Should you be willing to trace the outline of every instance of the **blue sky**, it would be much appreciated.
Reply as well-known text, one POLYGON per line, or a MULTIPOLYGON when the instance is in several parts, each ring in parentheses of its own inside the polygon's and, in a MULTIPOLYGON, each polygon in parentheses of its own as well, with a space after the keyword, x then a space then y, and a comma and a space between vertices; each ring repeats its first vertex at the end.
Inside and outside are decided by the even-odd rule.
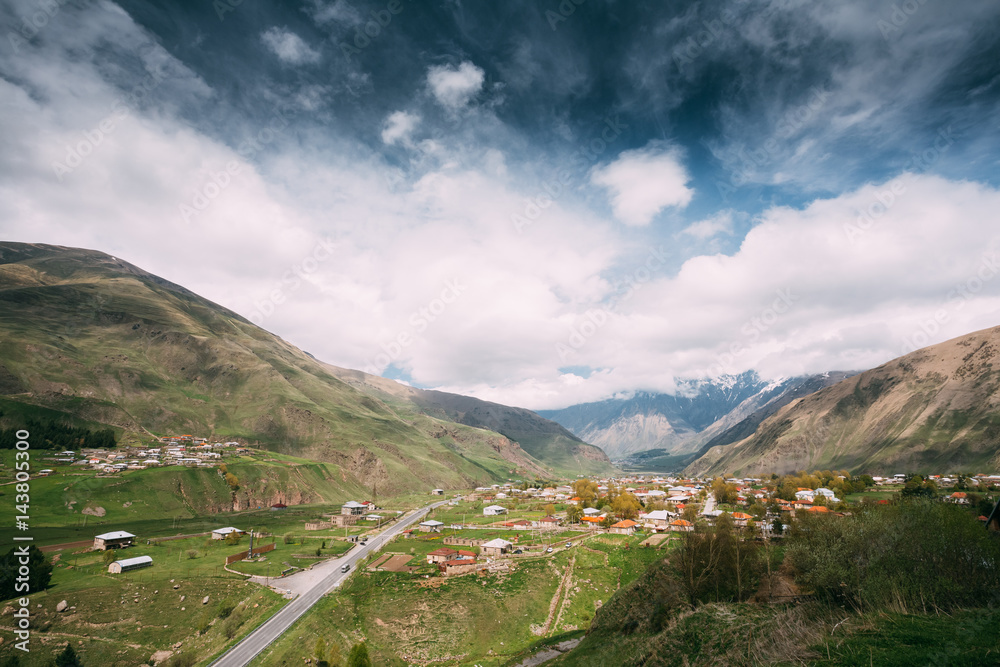
POLYGON ((554 408, 630 390, 672 391, 675 379, 756 370, 767 376, 868 368, 923 345, 1000 323, 998 156, 1000 152, 1000 8, 995 3, 730 1, 726 2, 346 2, 52 3, 4 0, 0 4, 0 227, 6 239, 91 247, 115 254, 227 306, 330 363, 527 407, 554 408))

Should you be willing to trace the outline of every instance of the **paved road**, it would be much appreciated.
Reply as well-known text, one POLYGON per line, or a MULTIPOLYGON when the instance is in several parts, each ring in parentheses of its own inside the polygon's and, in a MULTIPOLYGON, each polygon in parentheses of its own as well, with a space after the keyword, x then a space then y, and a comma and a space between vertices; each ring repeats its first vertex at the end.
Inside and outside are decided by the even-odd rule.
POLYGON ((341 572, 339 567, 306 592, 295 598, 263 624, 217 660, 212 663, 212 667, 242 667, 248 664, 268 646, 291 627, 298 619, 326 594, 338 587, 354 570, 359 562, 372 553, 379 550, 399 533, 422 518, 430 510, 448 502, 441 501, 427 506, 400 520, 377 536, 370 537, 366 546, 356 547, 338 560, 337 564, 341 566, 346 563, 351 564, 351 571, 347 573, 341 572))
POLYGON ((706 515, 715 510, 716 499, 714 498, 714 494, 708 492, 702 514, 706 515))

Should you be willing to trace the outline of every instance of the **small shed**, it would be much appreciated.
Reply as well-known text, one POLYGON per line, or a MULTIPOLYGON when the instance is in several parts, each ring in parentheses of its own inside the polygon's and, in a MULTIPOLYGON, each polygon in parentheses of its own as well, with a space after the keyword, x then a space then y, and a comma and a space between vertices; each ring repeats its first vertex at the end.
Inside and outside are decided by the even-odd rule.
POLYGON ((116 561, 110 564, 108 568, 108 572, 114 574, 118 574, 152 566, 154 560, 149 556, 140 556, 116 561))
POLYGON ((136 536, 125 531, 114 531, 95 536, 93 550, 106 550, 114 548, 124 548, 132 545, 133 541, 136 536))

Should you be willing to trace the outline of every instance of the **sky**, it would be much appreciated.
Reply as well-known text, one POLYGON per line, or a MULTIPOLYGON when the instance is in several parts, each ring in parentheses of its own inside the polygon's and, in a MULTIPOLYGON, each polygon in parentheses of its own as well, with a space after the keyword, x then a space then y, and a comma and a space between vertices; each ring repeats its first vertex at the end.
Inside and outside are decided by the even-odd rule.
POLYGON ((994 2, 733 0, 705 2, 389 0, 255 3, 233 0, 183 2, 0 0, 0 238, 90 248, 117 256, 222 304, 328 363, 531 409, 553 409, 637 391, 675 392, 677 380, 755 371, 767 378, 873 367, 915 349, 1000 323, 1000 4, 994 2))

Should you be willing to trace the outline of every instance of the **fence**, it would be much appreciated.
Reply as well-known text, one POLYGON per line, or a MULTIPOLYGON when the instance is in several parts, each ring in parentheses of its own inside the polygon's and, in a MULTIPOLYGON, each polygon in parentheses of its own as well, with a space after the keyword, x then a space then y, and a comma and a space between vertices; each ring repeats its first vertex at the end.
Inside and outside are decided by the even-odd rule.
MULTIPOLYGON (((245 559, 248 555, 247 551, 244 551, 237 554, 235 554, 226 558, 226 566, 245 559)), ((259 547, 253 549, 253 555, 257 555, 269 552, 276 549, 276 543, 272 543, 259 547)))

